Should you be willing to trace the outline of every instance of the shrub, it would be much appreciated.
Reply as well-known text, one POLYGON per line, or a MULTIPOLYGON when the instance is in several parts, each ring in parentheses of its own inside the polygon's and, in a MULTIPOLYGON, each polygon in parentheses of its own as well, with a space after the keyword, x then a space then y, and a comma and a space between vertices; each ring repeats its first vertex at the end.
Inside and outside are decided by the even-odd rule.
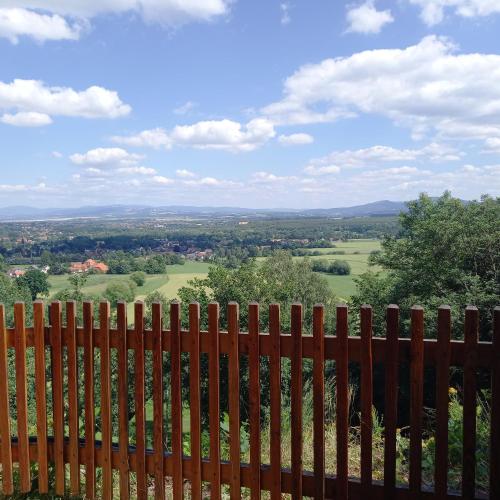
POLYGON ((328 271, 330 273, 336 275, 349 275, 351 272, 351 268, 348 262, 343 260, 335 260, 334 262, 330 264, 328 271))
POLYGON ((144 286, 146 279, 146 275, 144 272, 140 271, 135 271, 130 275, 130 279, 139 287, 140 287, 144 286))

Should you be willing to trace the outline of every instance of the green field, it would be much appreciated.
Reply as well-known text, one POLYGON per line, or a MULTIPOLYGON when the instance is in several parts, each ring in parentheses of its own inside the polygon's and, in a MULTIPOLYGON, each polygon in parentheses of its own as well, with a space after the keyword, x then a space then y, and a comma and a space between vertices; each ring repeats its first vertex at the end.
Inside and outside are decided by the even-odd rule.
POLYGON ((356 292, 356 286, 354 279, 364 272, 368 270, 368 258, 371 251, 380 249, 380 240, 350 240, 347 242, 339 242, 335 243, 336 249, 314 249, 326 254, 322 256, 309 257, 312 259, 325 259, 330 261, 337 260, 345 260, 351 265, 351 274, 347 276, 337 276, 324 273, 321 273, 327 280, 335 294, 341 299, 347 299, 356 292), (332 250, 346 251, 344 255, 326 255, 332 250))
MULTIPOLYGON (((136 300, 144 300, 147 295, 156 290, 160 291, 169 299, 177 298, 177 294, 179 289, 187 284, 190 279, 206 277, 208 272, 209 264, 203 262, 189 261, 182 265, 175 265, 167 266, 167 275, 147 275, 146 282, 144 286, 137 288, 136 300)), ((129 280, 129 275, 108 275, 97 274, 95 275, 89 275, 87 283, 83 290, 87 294, 101 296, 110 282, 129 280)), ((51 285, 50 292, 51 298, 61 290, 68 287, 68 275, 50 276, 49 280, 51 285)))
MULTIPOLYGON (((324 255, 311 257, 311 259, 346 260, 351 266, 351 276, 338 276, 322 273, 339 299, 347 299, 357 291, 354 279, 368 269, 368 257, 371 251, 380 249, 380 242, 376 240, 351 240, 347 242, 337 242, 335 248, 311 249, 320 251, 324 255), (344 255, 327 255, 332 250, 346 251, 344 255)), ((176 298, 179 289, 184 286, 192 279, 206 277, 210 264, 202 262, 188 261, 183 265, 177 265, 167 266, 167 275, 148 275, 144 286, 137 288, 136 300, 144 300, 147 295, 156 290, 160 291, 169 299, 176 298)), ((102 296, 109 282, 128 280, 129 275, 89 275, 87 283, 83 290, 85 294, 102 296)), ((68 287, 68 275, 61 276, 50 276, 49 280, 51 285, 50 292, 51 297, 64 288, 68 287)), ((304 257, 293 257, 298 260, 304 257)))

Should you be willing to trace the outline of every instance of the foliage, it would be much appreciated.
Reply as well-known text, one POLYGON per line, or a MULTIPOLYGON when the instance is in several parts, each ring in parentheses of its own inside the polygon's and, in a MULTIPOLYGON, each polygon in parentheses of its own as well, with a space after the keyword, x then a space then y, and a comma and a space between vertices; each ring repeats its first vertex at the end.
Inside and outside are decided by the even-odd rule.
POLYGON ((136 284, 130 280, 125 281, 118 281, 109 283, 103 295, 106 301, 107 299, 114 308, 119 301, 133 302, 135 298, 136 284))
POLYGON ((435 315, 439 304, 448 304, 452 306, 456 336, 462 336, 463 326, 462 312, 466 305, 473 304, 479 308, 481 320, 481 334, 486 339, 491 339, 492 309, 497 305, 500 292, 500 199, 484 197, 478 202, 464 203, 446 193, 436 201, 423 194, 417 200, 409 203, 409 212, 400 214, 401 233, 398 238, 386 237, 382 244, 382 252, 370 255, 371 263, 383 267, 384 273, 367 272, 358 279, 358 292, 351 302, 357 307, 364 302, 374 305, 377 331, 383 332, 384 308, 391 303, 399 304, 402 310, 403 327, 407 332, 409 308, 414 304, 419 304, 429 311, 427 334, 434 335, 435 315))
POLYGON ((144 286, 144 285, 146 281, 146 274, 142 271, 135 271, 130 275, 130 279, 139 287, 144 286))
POLYGON ((29 268, 25 274, 17 279, 21 284, 23 286, 27 287, 30 291, 32 300, 36 300, 39 295, 46 296, 48 295, 50 285, 48 279, 47 274, 39 270, 34 268, 29 268))

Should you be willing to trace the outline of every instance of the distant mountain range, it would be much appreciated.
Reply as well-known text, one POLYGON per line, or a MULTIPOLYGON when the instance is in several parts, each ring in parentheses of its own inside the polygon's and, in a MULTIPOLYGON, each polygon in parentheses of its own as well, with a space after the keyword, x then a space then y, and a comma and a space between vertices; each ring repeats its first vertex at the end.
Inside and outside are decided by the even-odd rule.
POLYGON ((396 215, 406 208, 406 203, 382 200, 366 204, 347 207, 321 209, 254 209, 231 207, 214 207, 174 206, 156 207, 136 205, 88 206, 76 208, 37 208, 26 206, 13 206, 0 208, 0 221, 25 221, 86 218, 105 218, 114 219, 170 217, 180 216, 197 217, 217 216, 222 217, 285 217, 290 215, 308 217, 350 217, 396 215))

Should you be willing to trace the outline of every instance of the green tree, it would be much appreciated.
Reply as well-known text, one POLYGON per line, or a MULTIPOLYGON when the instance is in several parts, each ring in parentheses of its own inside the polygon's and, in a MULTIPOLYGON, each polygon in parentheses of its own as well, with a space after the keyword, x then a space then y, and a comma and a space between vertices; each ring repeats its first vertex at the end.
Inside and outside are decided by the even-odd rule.
POLYGON ((50 283, 49 283, 47 274, 46 274, 39 270, 34 268, 30 268, 32 269, 27 270, 25 274, 18 279, 19 282, 30 290, 32 300, 36 300, 39 295, 47 296, 49 292, 50 283))
POLYGON ((156 255, 147 259, 144 267, 144 271, 148 274, 162 274, 166 273, 166 263, 164 258, 160 255, 156 255))
POLYGON ((335 260, 330 264, 328 268, 328 272, 331 274, 342 276, 351 274, 351 267, 349 263, 347 261, 343 260, 335 260))
POLYGON ((116 281, 109 283, 103 295, 106 300, 108 300, 113 307, 116 306, 117 302, 121 300, 128 302, 133 302, 135 297, 135 290, 136 286, 134 282, 129 280, 125 281, 116 281))
POLYGON ((130 275, 130 279, 139 287, 144 286, 144 285, 146 281, 146 275, 144 272, 140 271, 135 271, 130 275))
POLYGON ((368 272, 358 279, 358 293, 351 300, 356 307, 365 302, 374 305, 377 330, 382 334, 385 307, 392 302, 401 306, 403 332, 408 329, 410 307, 418 303, 426 308, 426 332, 430 337, 435 335, 437 307, 442 304, 449 304, 452 308, 455 335, 460 338, 463 334, 463 310, 469 304, 479 307, 481 320, 481 335, 485 340, 491 338, 492 309, 498 304, 500 292, 500 198, 483 197, 480 201, 465 203, 447 193, 436 200, 422 194, 418 200, 408 203, 408 212, 400 214, 401 233, 396 237, 386 237, 382 244, 382 252, 370 255, 370 262, 379 266, 384 270, 378 273, 368 272))

